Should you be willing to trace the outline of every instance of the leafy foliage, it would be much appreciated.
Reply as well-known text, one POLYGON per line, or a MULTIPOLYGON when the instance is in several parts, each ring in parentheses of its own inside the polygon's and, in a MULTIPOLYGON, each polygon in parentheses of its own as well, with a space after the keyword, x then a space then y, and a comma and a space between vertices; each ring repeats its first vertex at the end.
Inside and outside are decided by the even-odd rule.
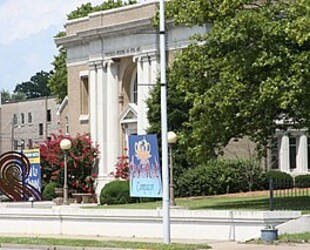
MULTIPOLYGON (((193 44, 182 51, 173 63, 169 72, 169 83, 168 96, 173 95, 175 99, 183 100, 187 105, 188 109, 181 107, 176 109, 188 114, 188 118, 179 124, 191 133, 182 133, 188 149, 185 153, 197 162, 202 162, 220 154, 231 138, 248 136, 251 140, 257 143, 259 150, 267 146, 276 129, 280 129, 310 127, 310 102, 308 95, 310 88, 309 80, 310 76, 310 41, 309 30, 310 16, 310 2, 302 0, 290 1, 257 1, 235 0, 230 1, 218 0, 209 1, 197 0, 171 0, 168 5, 168 15, 179 23, 190 25, 198 24, 202 25, 207 21, 212 22, 209 32, 204 35, 194 37, 193 44)), ((152 103, 149 107, 151 114, 156 108, 152 103)))
POLYGON ((60 102, 66 97, 67 93, 67 73, 66 58, 67 58, 66 54, 66 50, 62 48, 60 48, 59 53, 58 55, 54 56, 54 60, 52 64, 54 68, 53 73, 48 82, 48 85, 53 95, 56 96, 57 100, 60 102))
POLYGON ((106 204, 124 204, 131 203, 135 202, 135 198, 131 198, 129 195, 129 181, 116 180, 111 182, 110 182, 103 187, 100 194, 100 203, 101 205, 106 204))
POLYGON ((290 174, 283 172, 273 170, 266 172, 266 177, 267 183, 266 188, 268 188, 269 182, 272 178, 273 184, 273 189, 281 189, 292 188, 294 185, 293 177, 290 174))
POLYGON ((16 85, 14 92, 15 94, 20 93, 24 93, 27 99, 32 98, 38 97, 49 96, 50 94, 50 89, 49 89, 47 84, 51 75, 50 73, 43 71, 37 73, 29 79, 31 80, 30 81, 24 82, 21 83, 16 85))
POLYGON ((121 0, 107 0, 109 1, 105 1, 101 4, 96 6, 92 6, 92 4, 90 3, 83 4, 75 10, 71 12, 71 13, 67 15, 68 20, 76 19, 79 18, 84 17, 91 13, 101 11, 112 9, 124 6, 125 5, 129 5, 134 4, 137 2, 135 0, 131 0, 127 3, 125 3, 121 0))
POLYGON ((300 175, 295 177, 295 187, 301 188, 310 187, 310 175, 308 174, 304 175, 300 175))
POLYGON ((26 98, 25 94, 20 92, 14 93, 12 94, 8 91, 3 89, 0 91, 1 93, 1 103, 12 102, 25 100, 26 98))
POLYGON ((40 152, 43 182, 48 183, 53 181, 56 182, 58 187, 62 187, 64 178, 64 154, 60 147, 60 143, 62 139, 67 138, 71 140, 73 146, 68 151, 68 158, 67 162, 68 174, 68 188, 72 191, 94 193, 94 179, 96 175, 93 171, 93 165, 99 152, 98 151, 97 147, 92 146, 92 143, 87 134, 82 135, 78 135, 74 138, 60 134, 60 135, 53 134, 51 139, 40 145, 40 152))
POLYGON ((46 184, 43 190, 42 195, 42 199, 45 200, 51 200, 55 198, 56 197, 55 188, 57 187, 57 183, 55 182, 51 182, 47 184, 46 184))
POLYGON ((114 176, 117 180, 119 178, 124 180, 128 180, 129 178, 129 167, 128 156, 126 155, 122 155, 118 157, 116 166, 116 170, 114 174, 114 176))
POLYGON ((187 170, 178 178, 176 185, 176 190, 175 192, 176 196, 202 196, 219 194, 241 192, 264 189, 265 178, 261 166, 256 162, 252 161, 230 160, 231 161, 223 160, 214 160, 187 170), (248 173, 250 169, 252 173, 248 173))

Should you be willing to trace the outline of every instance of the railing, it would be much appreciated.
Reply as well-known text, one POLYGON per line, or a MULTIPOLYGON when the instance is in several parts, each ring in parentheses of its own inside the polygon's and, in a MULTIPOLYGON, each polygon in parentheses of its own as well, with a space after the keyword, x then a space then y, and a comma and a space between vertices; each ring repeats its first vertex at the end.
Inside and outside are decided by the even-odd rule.
POLYGON ((271 179, 269 181, 269 207, 271 211, 276 210, 274 209, 281 210, 310 210, 310 183, 299 183, 280 181, 275 181, 271 179))

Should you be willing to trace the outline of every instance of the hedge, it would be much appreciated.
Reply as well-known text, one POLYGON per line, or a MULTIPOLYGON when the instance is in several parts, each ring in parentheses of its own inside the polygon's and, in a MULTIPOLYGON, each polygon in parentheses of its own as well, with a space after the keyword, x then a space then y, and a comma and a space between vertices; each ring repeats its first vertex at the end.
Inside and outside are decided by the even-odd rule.
POLYGON ((200 165, 194 168, 186 170, 175 182, 176 187, 175 190, 175 195, 180 197, 195 196, 201 196, 219 194, 260 190, 264 188, 265 179, 264 172, 261 167, 260 163, 248 160, 212 160, 214 161, 209 161, 205 164, 200 165))

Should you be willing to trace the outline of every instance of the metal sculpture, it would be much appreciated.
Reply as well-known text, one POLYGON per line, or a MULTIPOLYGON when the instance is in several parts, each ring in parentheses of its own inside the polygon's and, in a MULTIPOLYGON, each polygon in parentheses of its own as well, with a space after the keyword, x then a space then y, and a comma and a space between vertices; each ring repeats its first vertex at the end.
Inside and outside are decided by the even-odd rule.
POLYGON ((19 152, 13 151, 8 152, 4 153, 0 156, 0 192, 7 196, 10 200, 15 201, 23 201, 27 200, 28 201, 31 196, 35 200, 40 200, 41 198, 40 192, 34 187, 26 181, 29 175, 30 169, 30 164, 28 158, 23 154, 19 152))

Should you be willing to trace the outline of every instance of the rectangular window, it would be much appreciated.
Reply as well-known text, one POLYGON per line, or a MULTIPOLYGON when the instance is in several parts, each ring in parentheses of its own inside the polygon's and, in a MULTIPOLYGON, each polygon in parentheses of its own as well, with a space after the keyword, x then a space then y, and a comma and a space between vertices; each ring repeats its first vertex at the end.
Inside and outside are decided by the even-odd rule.
POLYGON ((290 137, 289 140, 289 153, 290 165, 290 169, 296 169, 297 165, 296 164, 296 157, 297 153, 296 142, 296 138, 294 137, 290 137))
POLYGON ((49 108, 47 111, 47 122, 51 122, 52 120, 52 116, 51 111, 49 108))
POLYGON ((28 139, 28 148, 31 149, 33 148, 33 140, 32 139, 28 139))
POLYGON ((24 124, 25 122, 25 117, 24 113, 21 113, 21 124, 24 124))
POLYGON ((39 135, 42 136, 43 134, 43 123, 40 123, 39 126, 39 135))
POLYGON ((18 141, 16 140, 14 140, 14 150, 18 150, 18 141))
POLYGON ((80 109, 81 115, 88 115, 89 113, 89 89, 88 78, 87 76, 83 76, 82 78, 81 76, 81 84, 80 101, 80 109))
POLYGON ((18 122, 18 119, 16 114, 14 114, 13 117, 13 123, 15 126, 18 122))
POLYGON ((32 113, 30 112, 28 112, 28 123, 31 124, 32 122, 32 113))

